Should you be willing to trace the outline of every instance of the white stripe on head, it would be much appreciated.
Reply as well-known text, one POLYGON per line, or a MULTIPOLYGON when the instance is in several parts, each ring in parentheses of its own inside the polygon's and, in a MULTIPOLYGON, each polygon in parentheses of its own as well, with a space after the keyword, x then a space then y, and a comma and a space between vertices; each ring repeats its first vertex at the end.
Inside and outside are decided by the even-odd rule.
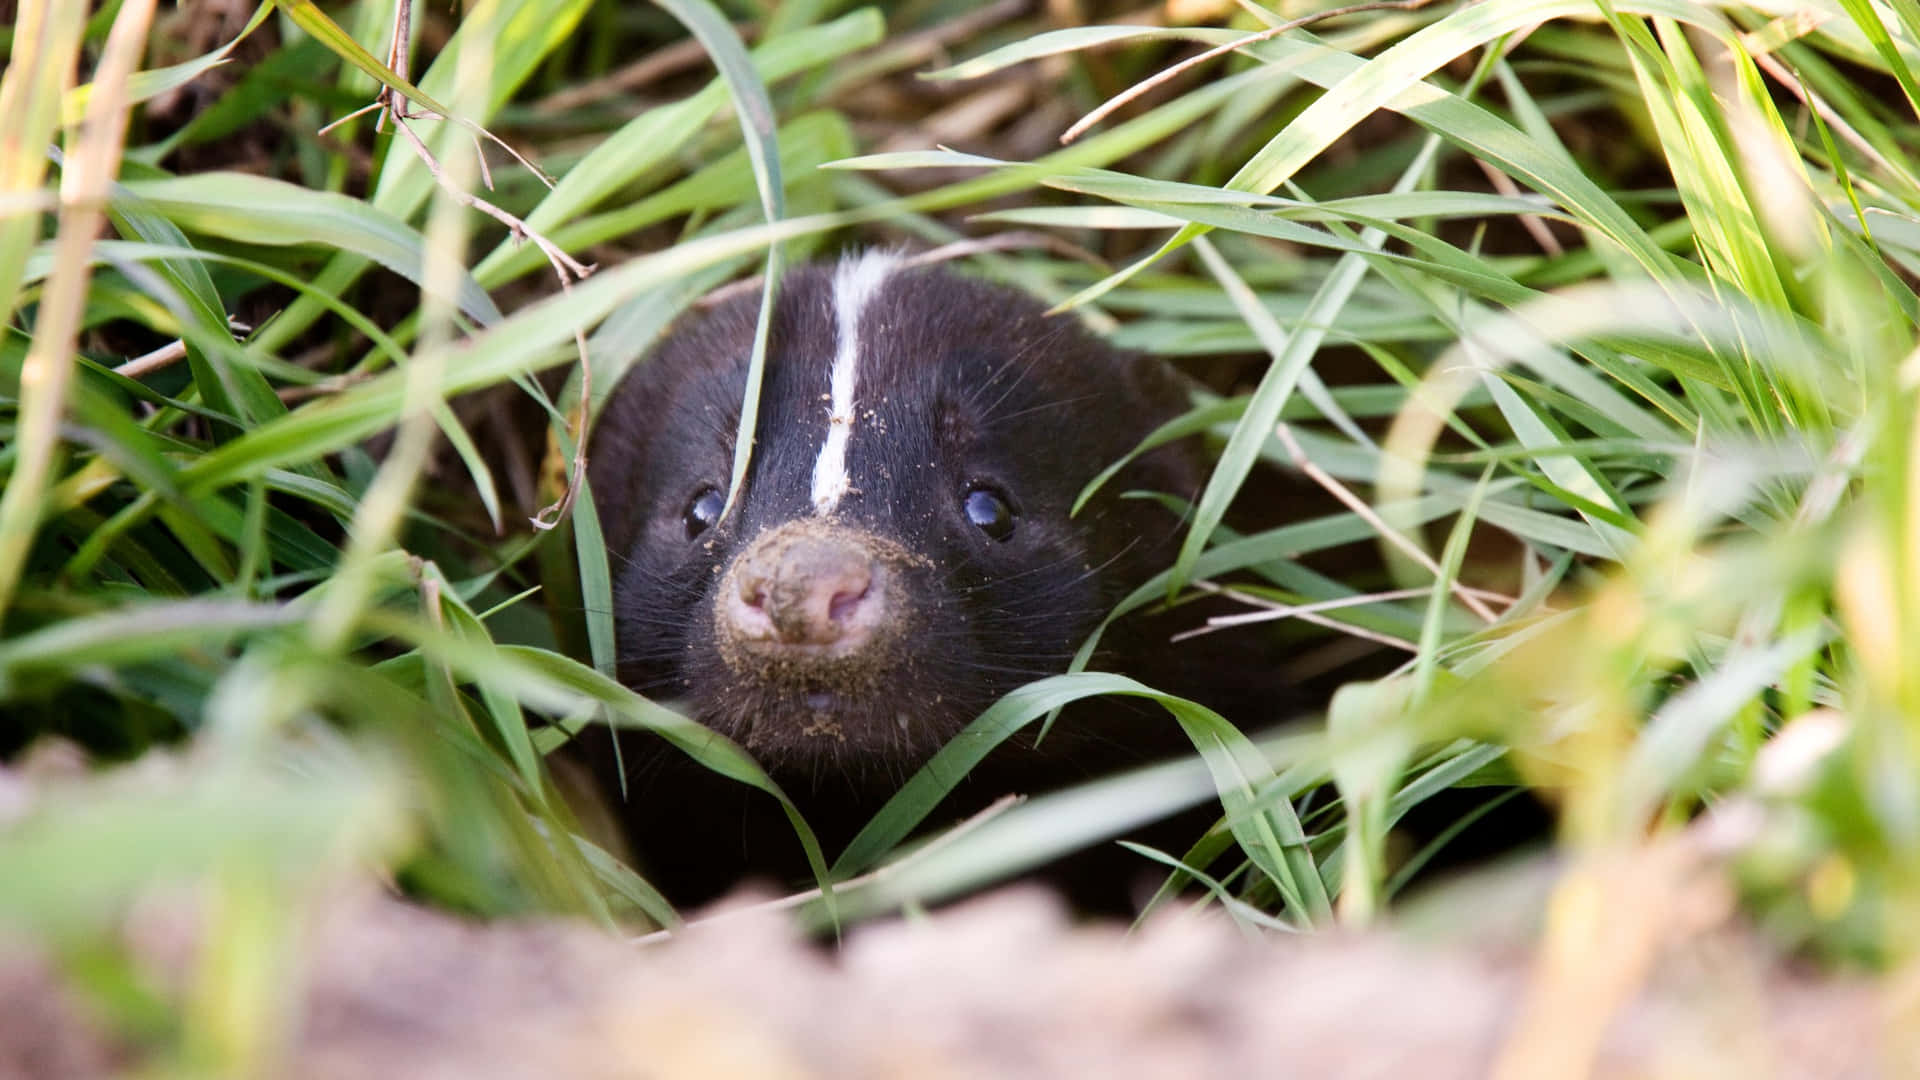
POLYGON ((846 464, 847 447, 855 417, 854 403, 861 349, 859 330, 862 314, 889 274, 901 264, 901 256, 892 252, 868 251, 859 256, 843 259, 834 270, 832 296, 836 328, 836 348, 830 376, 830 403, 827 435, 813 471, 811 497, 817 515, 829 515, 851 486, 846 464))

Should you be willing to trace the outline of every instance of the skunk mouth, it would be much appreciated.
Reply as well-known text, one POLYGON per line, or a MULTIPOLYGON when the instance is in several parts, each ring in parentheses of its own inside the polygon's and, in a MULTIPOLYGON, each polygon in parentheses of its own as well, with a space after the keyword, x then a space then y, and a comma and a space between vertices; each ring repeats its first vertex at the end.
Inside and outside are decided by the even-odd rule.
POLYGON ((954 711, 959 704, 950 694, 922 702, 912 690, 912 678, 907 672, 896 672, 893 689, 877 693, 866 689, 855 692, 819 685, 796 687, 748 683, 736 676, 715 694, 700 694, 701 704, 686 714, 738 744, 766 768, 780 776, 815 775, 822 767, 864 774, 879 771, 898 778, 898 769, 915 767, 938 750, 945 738, 958 731, 972 717, 954 711))

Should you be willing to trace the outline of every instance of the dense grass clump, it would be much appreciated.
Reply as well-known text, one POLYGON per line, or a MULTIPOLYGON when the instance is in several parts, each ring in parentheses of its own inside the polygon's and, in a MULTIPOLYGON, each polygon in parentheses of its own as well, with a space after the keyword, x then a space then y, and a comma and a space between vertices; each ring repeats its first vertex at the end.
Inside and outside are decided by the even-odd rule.
POLYGON ((1366 923, 1443 844, 1523 789, 1555 807, 1576 882, 1603 888, 1620 855, 1690 844, 1738 873, 1753 916, 1788 943, 1889 962, 1920 948, 1920 378, 1920 138, 1920 18, 1906 6, 1489 0, 1320 12, 1242 4, 1060 27, 1018 5, 478 3, 396 22, 393 4, 265 4, 241 26, 195 4, 23 2, 0 86, 0 754, 62 735, 102 758, 167 760, 136 784, 60 789, 0 834, 0 919, 80 942, 154 878, 217 881, 237 956, 282 940, 289 902, 325 866, 371 862, 433 901, 489 914, 540 907, 676 920, 644 881, 582 839, 542 757, 585 723, 643 729, 784 802, 750 758, 614 681, 608 562, 572 464, 584 421, 675 315, 715 287, 857 240, 958 243, 972 269, 1057 301, 1121 344, 1171 357, 1217 392, 1162 436, 1211 431, 1219 455, 1176 562, 1122 610, 1180 600, 1230 578, 1251 619, 1294 620, 1290 674, 1339 689, 1320 716, 1250 734, 1129 680, 1085 671, 1029 684, 976 721, 988 744, 1088 694, 1154 696, 1193 739, 1196 757, 1019 805, 884 870, 980 738, 918 775, 847 852, 821 851, 794 817, 820 878, 841 883, 812 910, 838 921, 952 895, 1199 800, 1218 799, 1221 818, 1186 851, 1140 852, 1253 926, 1366 923), (1479 790, 1431 848, 1392 843, 1396 822, 1438 793, 1479 790), (1325 497, 1317 508, 1249 506, 1274 470, 1325 497), (1222 525, 1235 501, 1272 527, 1241 535, 1222 525))

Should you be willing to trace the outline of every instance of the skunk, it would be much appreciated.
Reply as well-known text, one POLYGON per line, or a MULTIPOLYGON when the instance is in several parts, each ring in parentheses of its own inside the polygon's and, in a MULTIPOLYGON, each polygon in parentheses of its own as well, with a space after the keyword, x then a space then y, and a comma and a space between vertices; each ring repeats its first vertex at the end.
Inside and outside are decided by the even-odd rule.
MULTIPOLYGON (((1032 679, 1060 672, 1118 601, 1172 561, 1183 522, 1162 500, 1121 496, 1152 491, 1190 501, 1206 477, 1199 446, 1176 442, 1135 457, 1076 515, 1072 505, 1088 482, 1189 405, 1185 380, 1156 359, 1115 349, 1023 293, 875 250, 785 273, 775 303, 750 465, 733 505, 727 492, 761 297, 742 293, 678 324, 610 396, 589 444, 589 478, 609 550, 621 680, 744 746, 784 786, 833 852, 910 774, 997 698, 1032 679)), ((805 881, 798 842, 771 800, 635 738, 621 742, 622 778, 606 746, 591 752, 608 791, 623 791, 631 835, 647 877, 677 903, 702 902, 749 873, 805 881)), ((1000 748, 950 803, 957 812, 1009 791, 1031 791, 1180 750, 1186 740, 1160 709, 1104 698, 1076 706, 1041 743, 1019 738, 1000 748)), ((1245 671, 1204 661, 1208 648, 1170 648, 1171 615, 1120 620, 1090 665, 1228 709, 1247 693, 1245 671)))

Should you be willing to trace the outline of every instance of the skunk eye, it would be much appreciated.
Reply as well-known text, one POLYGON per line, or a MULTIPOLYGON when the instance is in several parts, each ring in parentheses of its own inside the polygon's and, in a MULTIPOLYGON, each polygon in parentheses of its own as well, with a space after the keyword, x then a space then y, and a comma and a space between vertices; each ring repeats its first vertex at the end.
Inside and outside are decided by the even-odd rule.
POLYGON ((683 520, 688 540, 694 539, 715 524, 724 508, 724 496, 716 486, 706 486, 696 493, 684 511, 683 520))
POLYGON ((963 501, 963 508, 968 520, 989 537, 997 541, 1005 541, 1014 533, 1015 515, 1005 499, 997 492, 989 488, 977 486, 968 490, 963 501))

